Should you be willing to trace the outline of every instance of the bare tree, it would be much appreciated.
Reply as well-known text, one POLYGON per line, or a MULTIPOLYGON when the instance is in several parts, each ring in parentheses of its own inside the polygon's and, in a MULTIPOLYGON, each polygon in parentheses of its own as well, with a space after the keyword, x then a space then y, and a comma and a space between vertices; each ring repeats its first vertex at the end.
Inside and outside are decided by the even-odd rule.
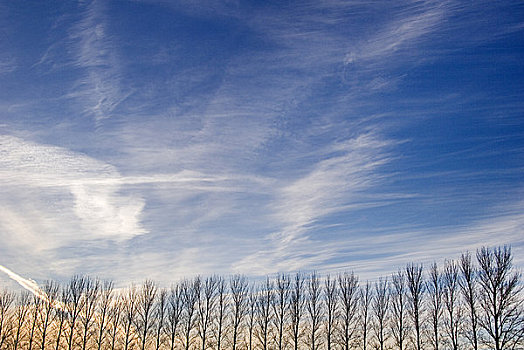
POLYGON ((296 273, 293 284, 291 288, 290 299, 290 324, 294 349, 294 350, 298 350, 300 340, 302 335, 300 322, 302 321, 305 303, 304 292, 303 294, 304 276, 300 273, 296 273))
POLYGON ((469 312, 469 320, 470 332, 466 332, 466 336, 469 340, 475 350, 478 350, 479 337, 478 324, 478 313, 477 315, 478 299, 477 272, 472 262, 470 253, 461 254, 460 264, 461 276, 459 283, 462 295, 467 305, 469 312))
POLYGON ((387 338, 386 328, 387 324, 388 311, 389 303, 389 288, 387 279, 380 278, 378 282, 375 285, 375 295, 372 304, 374 323, 375 335, 377 339, 379 346, 380 350, 384 350, 384 346, 387 338))
POLYGON ((123 305, 124 311, 123 315, 124 329, 124 350, 130 349, 135 339, 135 335, 136 333, 133 328, 135 321, 137 310, 138 304, 136 286, 131 286, 128 290, 123 301, 123 305))
POLYGON ((345 272, 345 273, 338 275, 338 280, 340 304, 341 309, 340 313, 341 321, 341 336, 342 348, 346 350, 350 350, 356 328, 358 309, 360 299, 358 281, 358 277, 353 272, 349 273, 345 272))
POLYGON ((399 350, 404 350, 406 334, 407 334, 406 319, 406 285, 405 276, 402 270, 400 270, 392 276, 392 282, 393 286, 390 293, 391 297, 391 314, 392 312, 391 327, 392 333, 395 343, 399 350))
POLYGON ((205 279, 202 292, 198 300, 198 332, 200 336, 202 344, 202 350, 206 350, 208 341, 207 336, 209 332, 209 328, 212 324, 212 320, 215 309, 216 303, 217 292, 217 288, 218 276, 210 276, 205 279))
POLYGON ((81 276, 74 276, 70 281, 67 287, 67 294, 66 305, 68 316, 69 326, 67 329, 67 345, 69 350, 72 350, 75 346, 75 330, 79 316, 83 309, 85 300, 83 297, 86 281, 85 277, 81 276))
POLYGON ((68 310, 67 304, 69 291, 67 287, 62 287, 61 290, 59 300, 60 307, 57 307, 56 311, 58 322, 56 333, 55 346, 55 350, 59 350, 62 336, 64 329, 65 324, 68 314, 67 310, 68 310))
POLYGON ((484 247, 477 251, 477 259, 479 266, 479 283, 481 288, 480 303, 483 313, 479 320, 480 325, 490 338, 490 346, 494 346, 495 350, 514 349, 524 338, 524 317, 523 300, 520 295, 523 289, 520 272, 515 271, 512 261, 511 249, 506 246, 492 249, 484 247))
POLYGON ((34 342, 35 344, 36 342, 36 332, 38 325, 42 304, 42 300, 41 300, 39 295, 35 294, 33 294, 32 303, 32 309, 33 307, 32 313, 30 330, 29 337, 28 350, 32 350, 34 342))
POLYGON ((192 331, 195 325, 196 318, 195 316, 197 304, 200 294, 201 282, 200 277, 196 277, 192 282, 188 280, 183 281, 181 285, 181 298, 183 307, 184 315, 184 340, 185 350, 189 350, 192 340, 192 331))
POLYGON ((364 350, 366 350, 368 341, 369 328, 370 322, 370 318, 371 314, 370 309, 372 305, 373 298, 373 294, 370 283, 367 281, 365 287, 361 290, 360 295, 360 305, 361 311, 360 320, 362 332, 362 346, 364 350))
POLYGON ((424 289, 423 270, 423 266, 409 263, 406 268, 406 274, 409 294, 408 295, 409 304, 410 306, 409 311, 415 330, 415 345, 417 350, 422 350, 421 330, 422 308, 424 289))
POLYGON ((97 349, 101 350, 105 339, 106 330, 108 325, 111 306, 113 302, 113 281, 105 281, 102 285, 100 293, 98 312, 97 323, 96 328, 97 326, 98 334, 96 340, 97 349))
POLYGON ((46 281, 44 285, 42 294, 43 300, 42 311, 40 315, 41 319, 39 323, 40 327, 41 339, 41 350, 43 350, 46 348, 46 344, 49 326, 51 324, 52 324, 56 315, 55 310, 57 307, 57 301, 59 294, 59 285, 52 281, 46 281))
POLYGON ((13 293, 3 289, 0 293, 0 349, 2 349, 7 339, 11 334, 11 330, 12 326, 11 321, 11 307, 15 298, 13 293))
POLYGON ((226 288, 226 284, 225 280, 221 277, 219 277, 217 283, 217 314, 215 319, 216 321, 216 332, 215 336, 216 340, 216 350, 222 350, 222 342, 224 335, 225 325, 228 309, 228 294, 226 288))
POLYGON ((120 294, 113 298, 108 312, 109 313, 108 317, 109 321, 108 328, 110 339, 110 349, 115 350, 117 342, 120 325, 122 319, 125 306, 125 297, 121 294, 120 294))
POLYGON ((431 265, 429 273, 429 279, 426 283, 426 287, 429 297, 429 314, 432 328, 431 339, 434 349, 438 350, 440 341, 439 337, 440 335, 440 325, 443 309, 443 297, 444 289, 442 277, 437 265, 436 262, 431 265))
POLYGON ((175 350, 175 340, 179 324, 180 324, 183 310, 183 306, 181 294, 182 289, 180 285, 176 284, 171 288, 171 292, 169 298, 169 307, 168 322, 169 326, 170 348, 171 350, 175 350))
POLYGON ((458 283, 459 279, 459 269, 457 264, 453 261, 446 261, 443 274, 444 288, 443 292, 446 315, 445 322, 446 333, 452 350, 458 350, 462 319, 462 310, 459 298, 459 287, 458 283))
POLYGON ((271 306, 273 294, 273 285, 268 276, 266 280, 265 287, 259 292, 257 300, 257 320, 259 333, 258 334, 258 338, 262 346, 263 350, 268 350, 269 341, 270 327, 272 319, 272 313, 271 306))
POLYGON ((317 343, 319 335, 319 331, 322 319, 322 305, 321 294, 322 292, 319 277, 314 271, 310 276, 308 281, 307 288, 307 310, 310 322, 310 335, 309 339, 310 345, 311 350, 317 350, 317 343))
POLYGON ((82 350, 86 350, 91 335, 92 327, 92 323, 93 323, 100 290, 100 282, 98 279, 94 279, 94 280, 89 277, 84 277, 84 290, 82 294, 82 303, 83 307, 80 314, 80 322, 83 326, 82 341, 82 350))
POLYGON ((244 318, 247 311, 248 303, 247 305, 248 297, 248 284, 247 280, 245 276, 237 275, 233 275, 230 280, 230 287, 232 303, 232 324, 233 330, 232 349, 236 350, 237 346, 237 340, 240 328, 244 318))
POLYGON ((150 280, 146 280, 142 285, 138 294, 137 316, 135 319, 136 329, 139 337, 141 350, 145 350, 149 334, 154 324, 152 321, 157 290, 155 283, 150 280))
POLYGON ((166 325, 166 318, 168 311, 168 293, 166 289, 161 289, 158 295, 155 313, 156 323, 156 336, 155 349, 159 350, 163 340, 164 329, 166 325))
POLYGON ((334 332, 337 326, 336 321, 338 317, 338 290, 337 286, 336 279, 331 279, 330 275, 327 275, 325 279, 324 296, 324 303, 326 311, 326 315, 324 325, 326 336, 326 344, 327 350, 332 350, 333 340, 334 336, 334 332))
POLYGON ((256 323, 257 309, 257 296, 255 287, 251 286, 249 293, 248 308, 248 321, 247 325, 248 329, 248 350, 253 350, 253 336, 256 323))
POLYGON ((16 327, 14 336, 13 345, 13 349, 17 350, 23 338, 24 332, 24 326, 26 321, 26 317, 30 307, 31 301, 30 295, 28 291, 24 291, 18 295, 18 301, 16 305, 15 314, 15 327, 16 327))
POLYGON ((289 303, 290 285, 291 281, 289 276, 284 274, 279 274, 275 281, 274 296, 272 299, 272 306, 274 318, 274 322, 276 330, 276 341, 278 350, 282 350, 284 346, 283 342, 284 340, 285 324, 287 320, 289 303))
POLYGON ((0 290, 0 349, 12 350, 79 349, 144 350, 148 349, 221 350, 290 350, 306 349, 315 350, 346 350, 359 348, 380 350, 469 349, 517 350, 524 349, 524 281, 513 265, 510 247, 484 248, 477 250, 478 269, 467 252, 457 261, 447 261, 440 269, 434 263, 425 276, 421 265, 411 263, 393 275, 390 283, 384 277, 359 289, 358 278, 352 273, 343 273, 332 279, 328 274, 323 283, 316 273, 306 276, 299 273, 291 277, 282 274, 273 279, 268 278, 260 285, 250 285, 246 277, 234 274, 228 281, 215 275, 202 281, 199 277, 176 284, 169 293, 165 290, 157 290, 153 281, 147 281, 138 289, 134 287, 117 294, 111 281, 103 283, 88 277, 74 276, 64 287, 48 280, 37 293, 22 292, 18 294, 0 290))

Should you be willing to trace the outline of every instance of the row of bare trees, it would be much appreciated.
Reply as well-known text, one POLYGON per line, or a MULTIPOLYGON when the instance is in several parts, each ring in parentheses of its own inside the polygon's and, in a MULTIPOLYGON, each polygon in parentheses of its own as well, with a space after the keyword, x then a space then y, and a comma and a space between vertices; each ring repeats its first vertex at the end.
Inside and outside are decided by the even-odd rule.
POLYGON ((476 259, 467 253, 440 266, 435 263, 425 270, 422 265, 410 264, 390 276, 371 282, 360 283, 356 275, 349 272, 321 277, 315 273, 280 274, 251 284, 244 276, 236 275, 226 278, 220 276, 198 277, 178 282, 169 289, 161 289, 152 281, 117 291, 112 283, 77 275, 64 286, 50 280, 44 284, 40 293, 0 291, 0 349, 98 349, 171 349, 293 350, 374 349, 454 349, 524 349, 524 334, 523 287, 520 273, 513 267, 510 247, 493 248, 481 248, 476 253, 476 259))

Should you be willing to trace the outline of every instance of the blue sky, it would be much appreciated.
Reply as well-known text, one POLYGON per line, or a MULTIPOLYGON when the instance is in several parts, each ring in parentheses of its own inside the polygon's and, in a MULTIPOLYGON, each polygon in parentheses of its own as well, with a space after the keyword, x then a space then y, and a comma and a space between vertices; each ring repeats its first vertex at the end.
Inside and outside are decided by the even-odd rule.
POLYGON ((113 279, 121 285, 151 277, 162 284, 193 274, 242 273, 252 276, 313 269, 323 273, 353 270, 365 279, 394 272, 408 262, 442 261, 483 245, 512 244, 517 265, 524 266, 524 5, 514 1, 215 1, 17 1, 0 3, 0 264, 36 281, 52 278, 63 280, 78 272, 113 279))

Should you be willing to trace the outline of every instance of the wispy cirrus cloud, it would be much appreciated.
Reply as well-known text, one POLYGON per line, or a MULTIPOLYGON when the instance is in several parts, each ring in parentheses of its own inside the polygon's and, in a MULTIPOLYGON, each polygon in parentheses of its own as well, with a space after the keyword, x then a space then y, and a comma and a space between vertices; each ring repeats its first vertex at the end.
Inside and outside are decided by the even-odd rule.
MULTIPOLYGON (((36 25, 48 31, 51 44, 30 53, 32 68, 18 66, 11 74, 21 81, 28 75, 35 90, 18 99, 3 102, 2 126, 10 136, 1 136, 0 186, 2 255, 23 275, 49 262, 49 269, 62 277, 74 272, 107 273, 125 283, 147 276, 164 282, 172 276, 240 271, 255 275, 312 268, 328 272, 354 268, 371 276, 397 263, 454 252, 453 244, 465 246, 466 236, 479 243, 491 232, 503 233, 481 219, 483 214, 514 199, 516 195, 501 195, 499 189, 512 188, 521 165, 510 157, 519 154, 519 127, 490 141, 461 137, 478 124, 477 111, 487 115, 500 128, 500 115, 511 113, 513 125, 518 125, 519 104, 491 99, 494 90, 480 89, 479 95, 461 92, 464 79, 446 75, 457 63, 446 54, 461 52, 519 30, 520 24, 495 24, 500 19, 482 12, 487 1, 466 6, 453 1, 350 2, 338 1, 278 3, 205 2, 138 1, 114 4, 98 1, 71 3, 36 25), (34 256, 26 265, 20 258, 24 252, 34 256), (431 240, 436 251, 418 247, 431 240), (511 167, 496 161, 485 160, 491 157, 503 158, 511 167), (478 102, 489 95, 490 105, 478 102), (400 130, 408 124, 415 132, 400 130), (473 29, 475 40, 467 38, 473 29), (428 125, 414 125, 424 119, 428 125), (465 184, 473 179, 477 187, 465 184)), ((521 222, 506 206, 490 218, 511 232, 510 222, 521 222)), ((470 66, 463 75, 477 72, 470 66)), ((519 241, 513 233, 506 241, 519 241)), ((490 76, 490 82, 503 74, 490 76)))
MULTIPOLYGON (((336 10, 352 11, 352 6, 330 3, 326 12, 332 16, 317 16, 315 11, 324 5, 311 3, 276 15, 273 11, 264 9, 255 17, 244 18, 241 22, 276 44, 267 51, 255 52, 250 51, 226 61, 227 65, 221 84, 202 103, 201 107, 188 113, 175 108, 168 113, 169 117, 149 119, 139 125, 158 122, 167 126, 160 130, 178 129, 178 133, 173 136, 150 135, 131 125, 121 134, 134 164, 156 164, 175 158, 177 167, 216 171, 230 175, 239 171, 238 166, 243 165, 242 171, 259 166, 252 159, 271 160, 264 152, 280 137, 300 132, 297 142, 283 156, 291 156, 283 163, 286 168, 275 171, 267 164, 266 181, 270 179, 271 187, 263 187, 257 192, 266 191, 266 199, 261 203, 273 226, 272 233, 261 233, 253 238, 258 248, 247 248, 245 257, 241 256, 231 264, 238 266, 257 266, 258 271, 296 269, 329 259, 331 255, 311 253, 313 244, 309 237, 318 227, 320 220, 333 214, 383 204, 370 202, 364 194, 378 184, 382 175, 380 167, 391 160, 384 150, 394 144, 369 133, 362 124, 352 132, 357 135, 347 141, 324 145, 326 150, 321 159, 302 161, 299 168, 293 168, 293 157, 299 154, 312 152, 309 147, 304 147, 315 134, 317 128, 335 129, 330 116, 340 117, 341 107, 335 105, 322 109, 324 120, 315 122, 299 131, 282 129, 279 124, 288 122, 287 113, 296 113, 318 86, 326 79, 334 79, 330 69, 349 64, 347 49, 352 46, 355 53, 352 59, 374 64, 391 60, 392 55, 403 49, 408 51, 423 40, 424 35, 438 29, 446 11, 433 2, 415 9, 408 5, 381 29, 361 37, 352 37, 343 45, 344 38, 335 30, 346 18, 336 10), (287 173, 283 180, 275 176, 279 173, 287 173), (254 70, 265 74, 251 75, 254 70), (294 18, 290 27, 290 16, 294 18)), ((389 82, 371 79, 375 91, 385 87, 389 82)), ((361 97, 358 92, 346 87, 349 99, 361 97)), ((214 205, 215 199, 205 194, 201 201, 214 205)), ((207 236, 195 220, 189 227, 200 228, 198 235, 207 236)), ((227 12, 227 16, 238 16, 242 9, 227 12)), ((215 220, 229 211, 224 211, 210 219, 215 220)), ((336 250, 329 246, 330 253, 336 256, 336 250)), ((187 202, 181 201, 180 206, 187 206, 187 202)), ((185 101, 189 105, 197 105, 191 101, 185 101)), ((252 222, 262 221, 251 218, 252 222)), ((177 206, 177 211, 185 211, 177 206)))
POLYGON ((117 51, 117 44, 110 33, 108 20, 105 10, 107 4, 101 1, 95 0, 79 6, 82 13, 82 17, 71 30, 69 39, 74 66, 84 71, 81 78, 76 82, 72 92, 67 97, 74 98, 83 107, 83 111, 86 115, 94 117, 97 122, 110 117, 117 107, 131 92, 124 89, 120 83, 121 71, 121 63, 117 51))
POLYGON ((39 144, 11 136, 3 135, 0 139, 1 168, 0 179, 6 187, 16 188, 23 187, 37 191, 55 191, 68 193, 74 197, 74 213, 83 223, 90 236, 120 239, 127 239, 147 232, 140 224, 140 217, 145 203, 141 196, 122 193, 122 186, 164 184, 181 188, 185 191, 222 192, 245 190, 253 184, 263 185, 264 180, 255 177, 243 176, 230 177, 222 175, 208 175, 194 171, 185 171, 163 174, 159 173, 134 176, 123 176, 114 166, 80 153, 70 151, 60 147, 39 144))
POLYGON ((329 243, 310 237, 314 232, 323 231, 336 224, 323 224, 319 221, 333 214, 355 211, 384 204, 369 197, 369 192, 380 185, 382 178, 380 168, 392 160, 388 150, 395 142, 381 139, 377 134, 365 133, 351 139, 330 145, 327 149, 318 152, 319 160, 311 165, 305 174, 293 180, 278 182, 281 186, 273 192, 274 200, 269 204, 273 211, 272 219, 280 225, 279 230, 268 236, 265 248, 243 258, 236 268, 240 270, 246 269, 250 272, 269 273, 275 269, 291 271, 322 264, 336 255, 336 248, 329 243))
POLYGON ((16 64, 14 58, 0 56, 0 75, 3 74, 10 73, 8 72, 13 72, 16 68, 16 64))
MULTIPOLYGON (((122 239, 145 233, 139 222, 139 217, 144 204, 141 198, 134 196, 123 196, 118 194, 121 184, 121 176, 115 168, 93 158, 58 147, 38 144, 10 136, 3 135, 0 139, 0 151, 2 155, 0 177, 4 187, 4 191, 15 189, 29 201, 37 198, 41 198, 40 193, 50 195, 58 201, 69 201, 68 195, 73 197, 72 209, 84 227, 84 232, 90 237, 105 237, 117 239, 122 239)), ((71 234, 70 239, 82 238, 71 234)))
POLYGON ((371 235, 364 235, 356 234, 349 244, 345 245, 340 243, 335 256, 345 255, 354 257, 351 261, 332 263, 326 262, 320 270, 327 272, 353 270, 361 275, 365 279, 373 279, 393 273, 398 269, 403 269, 408 262, 422 263, 427 266, 434 262, 441 264, 445 261, 459 258, 461 253, 469 252, 474 254, 477 249, 482 246, 493 247, 503 245, 509 245, 513 247, 516 266, 523 266, 524 240, 521 235, 524 222, 524 216, 521 211, 522 202, 504 204, 506 205, 490 209, 490 214, 483 218, 475 218, 464 224, 435 227, 415 227, 408 225, 401 227, 388 227, 387 231, 383 228, 371 235))
POLYGON ((383 141, 370 134, 364 134, 341 143, 330 145, 328 156, 314 164, 310 172, 281 189, 275 208, 277 219, 285 224, 280 236, 279 244, 284 244, 292 242, 294 238, 300 236, 321 217, 334 213, 362 201, 364 192, 375 184, 379 178, 378 171, 379 167, 389 161, 385 148, 391 145, 391 142, 383 141))
MULTIPOLYGON (((423 2, 420 6, 408 7, 401 10, 390 22, 361 42, 358 42, 355 49, 346 54, 344 61, 346 65, 360 61, 381 60, 390 57, 401 50, 409 50, 415 49, 424 39, 424 35, 434 32, 439 29, 444 25, 448 7, 449 2, 423 2)), ((411 56, 418 52, 411 52, 411 56)))
MULTIPOLYGON (((196 247, 204 241, 218 239, 199 230, 218 220, 230 210, 235 193, 260 193, 270 181, 261 177, 246 175, 210 175, 195 171, 185 170, 174 173, 152 173, 124 176, 114 166, 86 155, 60 147, 36 143, 3 134, 0 138, 0 177, 3 210, 0 214, 1 237, 5 248, 12 253, 28 255, 40 260, 47 270, 60 275, 66 274, 77 266, 100 266, 99 259, 116 259, 127 262, 129 253, 134 257, 125 266, 141 256, 148 257, 152 264, 169 264, 175 259, 197 257, 188 253, 193 250, 204 251, 208 246, 196 247), (180 244, 179 250, 167 260, 165 249, 148 245, 144 246, 155 251, 135 251, 133 239, 150 233, 152 229, 158 229, 152 236, 153 242, 166 235, 168 244, 180 244), (169 201, 156 218, 159 222, 168 222, 164 225, 151 224, 150 219, 146 220, 144 209, 147 201, 169 201), (169 217, 177 219, 178 235, 173 237, 164 231, 170 224, 169 217), (116 243, 122 247, 109 252, 104 246, 111 246, 116 243), (174 209, 174 213, 166 216, 169 209, 174 209)), ((122 278, 137 276, 148 264, 144 263, 141 269, 134 271, 127 269, 122 270, 122 278)), ((147 218, 155 217, 154 204, 147 213, 147 218)))

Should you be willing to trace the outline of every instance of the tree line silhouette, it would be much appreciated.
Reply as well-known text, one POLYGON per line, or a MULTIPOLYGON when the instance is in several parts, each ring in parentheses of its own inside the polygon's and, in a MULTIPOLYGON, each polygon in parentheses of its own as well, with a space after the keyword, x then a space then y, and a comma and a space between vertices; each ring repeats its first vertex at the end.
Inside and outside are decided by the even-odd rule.
POLYGON ((421 264, 408 263, 405 268, 374 282, 363 282, 352 272, 321 276, 316 273, 280 274, 252 283, 243 275, 196 277, 176 282, 170 289, 160 288, 151 280, 125 289, 115 289, 112 281, 103 281, 86 276, 74 276, 66 285, 48 280, 36 294, 25 291, 17 293, 3 288, 0 292, 0 349, 83 349, 128 349, 263 350, 307 349, 314 350, 385 349, 414 350, 429 349, 524 349, 524 304, 521 273, 513 266, 510 246, 493 248, 480 247, 475 256, 465 253, 455 260, 446 260, 442 267, 434 263, 425 270, 421 264))

